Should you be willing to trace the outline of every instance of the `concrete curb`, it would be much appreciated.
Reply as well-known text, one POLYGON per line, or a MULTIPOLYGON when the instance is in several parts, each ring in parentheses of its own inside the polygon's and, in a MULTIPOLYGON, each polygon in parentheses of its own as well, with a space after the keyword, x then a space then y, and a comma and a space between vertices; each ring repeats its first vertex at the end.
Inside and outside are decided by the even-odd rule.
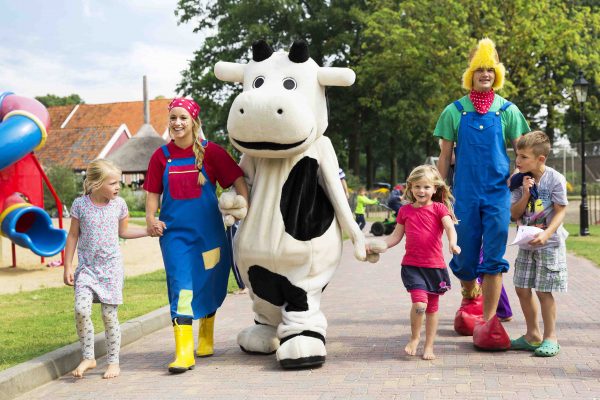
MULTIPOLYGON (((0 400, 11 400, 33 389, 60 377, 76 368, 81 360, 81 351, 79 343, 73 343, 29 361, 19 364, 0 373, 0 400)), ((137 318, 121 324, 122 339, 121 346, 129 344, 148 334, 171 325, 169 305, 137 318)), ((95 353, 96 359, 106 355, 105 337, 104 333, 100 333, 95 336, 95 353)))

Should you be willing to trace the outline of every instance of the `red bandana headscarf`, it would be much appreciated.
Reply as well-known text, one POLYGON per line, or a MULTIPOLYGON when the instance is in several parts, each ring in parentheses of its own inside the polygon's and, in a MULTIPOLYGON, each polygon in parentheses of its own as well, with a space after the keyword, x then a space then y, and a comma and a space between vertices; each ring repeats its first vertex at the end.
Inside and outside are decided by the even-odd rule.
POLYGON ((493 89, 486 92, 482 92, 471 90, 469 97, 474 106, 477 113, 482 114, 487 113, 491 106, 493 102, 495 94, 493 89))
POLYGON ((180 107, 186 109, 189 113, 193 119, 197 119, 200 111, 200 106, 194 101, 189 99, 183 98, 174 98, 168 107, 169 112, 176 107, 180 107))

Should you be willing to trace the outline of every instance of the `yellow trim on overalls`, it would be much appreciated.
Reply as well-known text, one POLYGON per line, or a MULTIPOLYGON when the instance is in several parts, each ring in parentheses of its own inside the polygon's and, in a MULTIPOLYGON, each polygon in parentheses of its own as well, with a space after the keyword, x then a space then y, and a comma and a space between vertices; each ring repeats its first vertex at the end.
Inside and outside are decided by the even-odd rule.
POLYGON ((203 252, 202 255, 204 263, 205 270, 211 269, 213 268, 219 263, 220 259, 220 247, 215 247, 217 248, 203 252))

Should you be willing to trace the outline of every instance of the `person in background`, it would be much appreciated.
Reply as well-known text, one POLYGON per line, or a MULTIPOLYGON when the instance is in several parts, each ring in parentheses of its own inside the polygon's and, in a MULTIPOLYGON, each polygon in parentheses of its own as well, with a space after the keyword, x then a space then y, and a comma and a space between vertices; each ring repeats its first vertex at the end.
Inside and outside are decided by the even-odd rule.
POLYGON ((346 180, 346 176, 342 168, 339 168, 339 177, 347 199, 351 198, 350 197, 350 195, 346 180))
POLYGON ((360 229, 362 230, 366 224, 365 213, 365 205, 372 205, 379 204, 378 199, 371 199, 367 196, 367 192, 365 187, 360 187, 358 193, 356 202, 355 213, 356 221, 360 229))

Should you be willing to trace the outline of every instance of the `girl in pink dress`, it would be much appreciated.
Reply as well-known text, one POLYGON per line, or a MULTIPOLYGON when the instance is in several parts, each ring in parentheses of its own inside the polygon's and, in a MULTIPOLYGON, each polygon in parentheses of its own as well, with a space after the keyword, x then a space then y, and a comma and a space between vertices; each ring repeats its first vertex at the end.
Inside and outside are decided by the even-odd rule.
MULTIPOLYGON (((419 343, 423 317, 426 316, 426 338, 422 358, 426 360, 434 359, 433 345, 437 329, 439 296, 450 290, 450 279, 443 256, 442 247, 442 236, 445 230, 449 243, 450 254, 460 254, 460 249, 457 245, 457 236, 454 226, 456 222, 451 204, 452 198, 449 188, 443 180, 434 166, 424 165, 414 169, 408 178, 403 198, 411 203, 399 208, 396 228, 384 241, 387 248, 397 245, 406 234, 405 255, 401 263, 402 267, 401 275, 403 282, 412 299, 412 306, 410 314, 411 326, 411 337, 404 351, 409 355, 415 355, 419 343)), ((381 250, 370 249, 368 244, 367 249, 368 253, 381 252, 381 250)))
POLYGON ((94 329, 91 318, 92 302, 100 302, 105 328, 108 366, 103 378, 114 378, 120 374, 119 359, 121 335, 117 312, 118 305, 122 304, 123 266, 119 245, 119 237, 130 239, 147 236, 146 229, 139 227, 128 227, 128 209, 124 200, 119 197, 121 170, 109 160, 98 159, 91 162, 87 169, 84 184, 84 195, 74 200, 71 211, 71 223, 65 250, 64 283, 75 288, 75 314, 76 326, 82 348, 82 361, 72 373, 74 377, 82 377, 85 371, 96 366, 94 347, 94 329), (76 269, 72 266, 76 247, 78 252, 78 264, 76 269))

